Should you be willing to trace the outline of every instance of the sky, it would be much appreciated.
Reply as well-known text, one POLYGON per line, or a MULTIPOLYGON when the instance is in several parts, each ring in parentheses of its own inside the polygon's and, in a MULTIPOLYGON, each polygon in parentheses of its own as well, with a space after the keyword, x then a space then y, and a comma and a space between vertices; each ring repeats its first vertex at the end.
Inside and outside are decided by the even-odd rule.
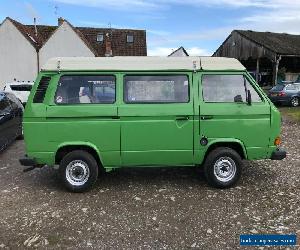
POLYGON ((300 0, 105 0, 0 0, 0 21, 8 16, 25 24, 32 24, 35 16, 39 24, 56 25, 58 16, 67 19, 73 26, 103 27, 122 28, 145 29, 147 33, 147 41, 148 55, 167 55, 182 45, 190 55, 211 55, 234 29, 238 29, 289 33, 300 34, 300 0))

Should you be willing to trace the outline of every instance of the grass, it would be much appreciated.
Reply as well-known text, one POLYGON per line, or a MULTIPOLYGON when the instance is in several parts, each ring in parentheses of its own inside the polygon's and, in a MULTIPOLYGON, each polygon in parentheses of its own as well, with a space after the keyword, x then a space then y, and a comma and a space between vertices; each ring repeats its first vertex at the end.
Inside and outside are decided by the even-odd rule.
POLYGON ((300 107, 279 107, 278 109, 280 110, 281 114, 290 118, 300 123, 300 107))

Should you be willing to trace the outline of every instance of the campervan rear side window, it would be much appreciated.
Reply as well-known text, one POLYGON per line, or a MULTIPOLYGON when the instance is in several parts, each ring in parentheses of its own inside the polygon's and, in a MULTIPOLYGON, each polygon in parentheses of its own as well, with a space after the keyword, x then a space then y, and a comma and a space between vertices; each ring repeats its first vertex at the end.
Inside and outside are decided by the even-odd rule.
POLYGON ((185 103, 189 102, 189 85, 188 76, 184 75, 161 76, 157 75, 145 76, 136 76, 128 75, 124 77, 124 101, 127 103, 185 103))
POLYGON ((116 98, 116 91, 115 76, 101 75, 88 75, 83 76, 77 75, 65 75, 60 78, 55 98, 55 104, 86 104, 90 103, 99 104, 105 104, 114 103, 116 98))

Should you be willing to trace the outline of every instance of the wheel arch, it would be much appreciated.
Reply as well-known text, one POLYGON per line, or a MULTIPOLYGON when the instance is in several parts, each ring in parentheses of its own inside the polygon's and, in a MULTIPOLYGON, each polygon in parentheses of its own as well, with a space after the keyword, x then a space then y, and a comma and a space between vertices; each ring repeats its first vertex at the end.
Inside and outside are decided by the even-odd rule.
POLYGON ((63 157, 68 153, 75 150, 82 150, 86 151, 92 155, 96 160, 99 166, 99 167, 103 167, 103 162, 101 158, 101 155, 97 147, 94 145, 90 143, 84 142, 65 142, 67 143, 60 144, 57 149, 55 155, 55 164, 59 164, 63 157))
POLYGON ((300 102, 300 96, 296 94, 294 96, 293 94, 290 98, 291 101, 293 98, 297 98, 300 102))
POLYGON ((230 148, 234 150, 239 154, 242 159, 246 159, 248 158, 245 146, 244 146, 243 142, 237 139, 227 140, 229 139, 217 139, 219 140, 214 140, 209 143, 207 147, 207 149, 205 153, 204 160, 205 160, 208 154, 213 150, 219 147, 226 147, 230 148))

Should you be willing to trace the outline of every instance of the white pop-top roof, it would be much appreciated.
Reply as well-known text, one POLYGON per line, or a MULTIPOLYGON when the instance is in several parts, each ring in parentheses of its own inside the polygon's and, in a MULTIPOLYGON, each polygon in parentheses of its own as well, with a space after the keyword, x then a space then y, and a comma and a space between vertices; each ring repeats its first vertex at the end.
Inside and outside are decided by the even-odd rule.
POLYGON ((237 59, 220 57, 144 57, 138 56, 134 57, 128 56, 122 57, 65 57, 49 59, 42 68, 42 70, 72 70, 76 71, 81 70, 104 70, 123 71, 164 70, 201 70, 199 69, 208 70, 245 70, 245 68, 237 59))

